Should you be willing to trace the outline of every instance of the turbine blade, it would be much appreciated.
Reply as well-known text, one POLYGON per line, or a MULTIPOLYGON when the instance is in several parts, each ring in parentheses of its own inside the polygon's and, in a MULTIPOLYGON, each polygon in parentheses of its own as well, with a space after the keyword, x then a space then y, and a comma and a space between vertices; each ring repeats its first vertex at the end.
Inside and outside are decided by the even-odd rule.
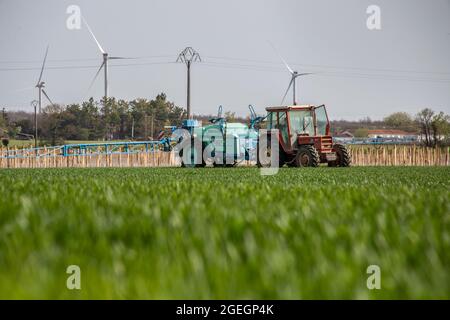
POLYGON ((55 104, 53 103, 44 89, 42 89, 42 92, 49 102, 53 105, 55 104))
POLYGON ((126 57, 112 56, 113 57, 109 57, 107 58, 111 60, 126 59, 136 59, 138 58, 130 57, 126 57))
POLYGON ((47 46, 43 62, 42 67, 41 69, 39 78, 37 82, 37 86, 39 84, 42 78, 43 73, 45 65, 48 52, 49 46, 48 44, 47 46))
POLYGON ((291 74, 295 73, 294 72, 283 58, 280 56, 280 58, 283 62, 286 67, 291 74))
POLYGON ((275 46, 269 41, 270 46, 271 45, 275 52, 279 57, 288 70, 291 74, 294 74, 294 72, 283 58, 279 53, 275 46))
POLYGON ((83 16, 81 16, 81 17, 87 28, 97 45, 102 54, 106 53, 105 52, 101 46, 99 42, 95 36, 89 25, 83 16))
POLYGON ((105 62, 103 61, 93 79, 91 82, 87 91, 86 94, 89 92, 93 85, 100 72, 104 66, 105 62))
POLYGON ((301 76, 315 74, 313 73, 299 73, 295 76, 297 77, 301 76))
POLYGON ((283 103, 293 83, 294 79, 294 77, 292 77, 292 78, 285 93, 281 102, 281 105, 283 105, 283 103))

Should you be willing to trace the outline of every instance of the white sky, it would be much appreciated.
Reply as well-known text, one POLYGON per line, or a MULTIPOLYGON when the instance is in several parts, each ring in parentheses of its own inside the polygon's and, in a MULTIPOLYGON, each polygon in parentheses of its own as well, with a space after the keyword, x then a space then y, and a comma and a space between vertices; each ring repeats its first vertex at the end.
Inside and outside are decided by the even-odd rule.
MULTIPOLYGON (((299 103, 326 104, 332 119, 358 119, 368 116, 376 120, 394 111, 405 111, 413 113, 424 107, 450 112, 450 0, 370 0, 318 0, 312 1, 290 0, 265 1, 259 0, 188 0, 114 1, 0 0, 0 106, 9 109, 31 109, 29 102, 37 97, 37 89, 20 90, 36 84, 46 45, 50 44, 48 63, 43 78, 47 85, 46 90, 55 103, 74 103, 86 98, 86 91, 101 61, 101 55, 84 25, 80 31, 66 28, 67 7, 72 4, 78 5, 102 45, 109 54, 145 58, 125 61, 111 61, 109 71, 110 96, 132 100, 138 97, 153 98, 158 92, 165 92, 170 100, 181 106, 185 106, 186 69, 184 65, 172 63, 184 47, 192 46, 200 53, 203 62, 192 66, 192 93, 191 106, 194 113, 215 113, 219 104, 240 115, 248 115, 247 104, 253 104, 259 113, 263 113, 265 107, 279 104, 291 77, 268 42, 272 42, 292 67, 300 72, 313 72, 317 74, 299 79, 299 103), (381 30, 371 31, 366 28, 366 9, 371 3, 381 7, 381 30)), ((98 100, 103 92, 103 75, 100 75, 90 93, 98 100)))

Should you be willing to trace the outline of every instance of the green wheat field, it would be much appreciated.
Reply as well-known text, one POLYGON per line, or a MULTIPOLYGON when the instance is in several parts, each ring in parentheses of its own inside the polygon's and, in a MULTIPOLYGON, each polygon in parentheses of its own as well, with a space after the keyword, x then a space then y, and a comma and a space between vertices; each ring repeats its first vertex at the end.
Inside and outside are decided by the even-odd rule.
POLYGON ((20 169, 0 171, 0 299, 7 299, 248 299, 371 299, 450 298, 450 168, 363 167, 345 168, 284 168, 275 176, 260 176, 258 168, 215 168, 193 169, 172 168, 80 169, 20 169), (78 265, 81 270, 81 290, 69 290, 66 286, 68 265, 78 265), (369 290, 366 285, 368 265, 378 265, 381 270, 381 290, 369 290))

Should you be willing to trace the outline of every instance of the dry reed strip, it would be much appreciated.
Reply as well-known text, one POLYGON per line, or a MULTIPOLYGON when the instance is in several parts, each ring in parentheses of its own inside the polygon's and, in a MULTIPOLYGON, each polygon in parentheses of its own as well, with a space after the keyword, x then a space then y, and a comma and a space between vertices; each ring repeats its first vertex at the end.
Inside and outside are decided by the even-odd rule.
MULTIPOLYGON (((39 149, 37 158, 34 151, 27 149, 10 148, 9 151, 10 158, 6 157, 7 151, 5 147, 0 150, 0 168, 23 168, 82 167, 86 168, 105 167, 161 167, 180 166, 180 162, 174 152, 152 151, 148 152, 144 151, 133 153, 126 153, 126 152, 106 154, 100 152, 65 156, 60 155, 61 150, 53 148, 48 149, 46 148, 39 149)), ((352 158, 352 166, 450 166, 450 148, 429 148, 421 146, 409 145, 349 145, 348 148, 352 158)))
POLYGON ((450 165, 450 148, 431 148, 413 145, 390 145, 386 146, 372 145, 350 145, 348 148, 352 158, 352 165, 357 166, 446 166, 450 165))
POLYGON ((59 154, 60 150, 54 150, 49 153, 40 152, 38 157, 34 154, 19 149, 9 150, 10 158, 6 158, 6 148, 0 149, 0 168, 51 168, 74 167, 90 168, 101 167, 160 167, 181 166, 174 152, 163 152, 163 151, 127 153, 114 153, 110 154, 94 153, 64 156, 59 154))

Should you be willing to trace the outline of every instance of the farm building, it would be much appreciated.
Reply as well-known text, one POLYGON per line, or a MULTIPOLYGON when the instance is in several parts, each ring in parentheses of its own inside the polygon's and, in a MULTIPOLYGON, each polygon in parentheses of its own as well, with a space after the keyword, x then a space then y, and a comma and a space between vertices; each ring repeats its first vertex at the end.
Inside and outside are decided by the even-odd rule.
POLYGON ((344 138, 353 138, 354 136, 351 132, 347 131, 343 131, 341 132, 336 135, 335 136, 335 137, 344 138))
POLYGON ((334 136, 336 142, 337 141, 338 141, 342 143, 347 143, 351 142, 354 138, 354 135, 350 132, 346 130, 339 133, 334 136))

